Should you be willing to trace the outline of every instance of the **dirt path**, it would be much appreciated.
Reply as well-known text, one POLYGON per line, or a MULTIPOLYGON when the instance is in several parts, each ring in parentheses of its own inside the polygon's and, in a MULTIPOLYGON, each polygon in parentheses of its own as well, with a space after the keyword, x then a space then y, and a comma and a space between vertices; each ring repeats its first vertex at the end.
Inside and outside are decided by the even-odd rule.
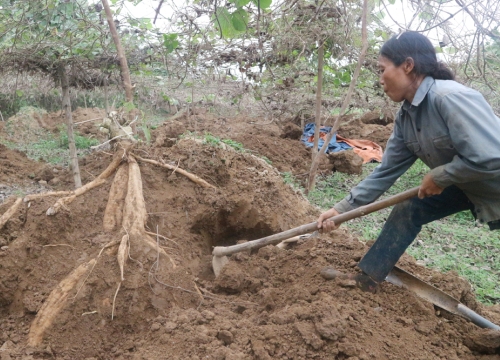
MULTIPOLYGON (((269 246, 255 252, 235 254, 216 280, 211 269, 211 248, 216 245, 229 245, 266 236, 315 220, 320 212, 284 182, 276 169, 300 174, 305 168, 310 155, 297 140, 282 138, 283 124, 262 125, 250 119, 220 119, 201 113, 191 117, 168 122, 154 132, 152 145, 136 151, 143 156, 177 166, 204 179, 217 188, 203 188, 176 172, 149 164, 139 163, 148 218, 146 228, 169 255, 171 262, 151 248, 132 243, 120 291, 116 292, 120 277, 116 245, 101 251, 107 243, 121 238, 120 230, 104 231, 103 220, 112 180, 75 199, 64 211, 49 217, 45 213, 58 197, 50 197, 24 203, 0 231, 0 359, 352 359, 499 359, 500 336, 437 309, 403 289, 385 283, 378 294, 363 293, 348 282, 323 280, 318 273, 325 265, 351 272, 368 247, 343 230, 303 242, 288 251, 269 246), (66 303, 44 335, 39 346, 27 346, 30 326, 49 295, 68 274, 93 259, 97 259, 95 267, 87 272, 70 293, 66 303), (252 153, 202 144, 194 139, 171 140, 187 130, 210 133, 242 142, 252 153), (272 162, 271 166, 258 155, 265 156, 272 162)), ((68 190, 72 188, 71 177, 67 171, 47 172, 47 166, 34 163, 2 146, 1 182, 10 188, 15 184, 33 185, 32 174, 48 173, 47 190, 68 190), (50 185, 55 176, 58 181, 50 185)), ((476 302, 468 283, 452 273, 441 274, 417 265, 409 256, 404 256, 399 265, 451 294, 496 323, 500 323, 500 306, 484 307, 476 302)), ((82 163, 82 181, 86 183, 95 179, 112 161, 109 153, 92 153, 82 163)), ((0 215, 7 210, 14 200, 10 198, 0 205, 0 215)))

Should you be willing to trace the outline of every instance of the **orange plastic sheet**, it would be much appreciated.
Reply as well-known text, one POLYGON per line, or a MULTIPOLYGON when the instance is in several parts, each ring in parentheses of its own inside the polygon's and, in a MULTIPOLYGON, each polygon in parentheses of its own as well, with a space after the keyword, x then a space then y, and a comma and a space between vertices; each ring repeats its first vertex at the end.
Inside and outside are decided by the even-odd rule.
POLYGON ((368 163, 373 161, 382 162, 383 150, 381 146, 369 140, 359 139, 347 139, 337 134, 337 142, 344 142, 352 147, 354 152, 359 155, 363 159, 363 163, 368 163))

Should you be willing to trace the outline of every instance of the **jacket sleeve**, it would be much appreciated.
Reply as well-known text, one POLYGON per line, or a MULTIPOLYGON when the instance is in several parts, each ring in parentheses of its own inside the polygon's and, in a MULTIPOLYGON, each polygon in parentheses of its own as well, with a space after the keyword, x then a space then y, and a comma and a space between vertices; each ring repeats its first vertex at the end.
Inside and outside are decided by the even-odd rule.
POLYGON ((350 194, 344 199, 333 207, 340 213, 342 213, 370 203, 379 198, 387 189, 391 187, 396 180, 416 161, 417 157, 413 152, 411 152, 405 144, 399 125, 398 118, 395 123, 394 130, 389 139, 380 165, 376 167, 370 175, 369 175, 355 187, 351 189, 350 194))
POLYGON ((452 143, 458 153, 451 162, 435 168, 431 172, 434 182, 439 186, 444 188, 450 185, 485 180, 500 176, 500 137, 498 132, 500 128, 500 120, 494 113, 492 109, 480 93, 474 90, 465 91, 448 94, 439 99, 438 106, 439 111, 448 127, 452 143))

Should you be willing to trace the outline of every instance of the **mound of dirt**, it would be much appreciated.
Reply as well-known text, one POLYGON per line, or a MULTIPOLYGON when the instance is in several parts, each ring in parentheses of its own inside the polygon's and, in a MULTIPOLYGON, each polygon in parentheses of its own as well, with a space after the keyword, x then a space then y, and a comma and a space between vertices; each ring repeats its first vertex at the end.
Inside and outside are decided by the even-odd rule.
MULTIPOLYGON (((52 217, 45 214, 60 196, 43 197, 23 203, 0 231, 2 246, 0 250, 0 359, 9 359, 404 359, 494 359, 499 352, 499 333, 480 329, 465 320, 435 308, 406 290, 385 283, 377 294, 363 293, 348 281, 326 281, 319 274, 323 266, 332 266, 345 272, 352 271, 368 247, 341 228, 333 233, 302 241, 288 251, 270 245, 252 253, 242 252, 234 255, 216 279, 211 264, 212 246, 225 246, 259 238, 314 221, 320 213, 303 196, 284 183, 276 167, 250 152, 238 152, 227 146, 203 144, 194 138, 169 141, 181 128, 212 132, 218 136, 245 140, 250 149, 260 147, 274 165, 286 166, 287 155, 299 162, 309 160, 297 141, 286 147, 278 126, 261 131, 260 124, 242 121, 201 121, 194 116, 190 119, 176 119, 177 123, 168 122, 154 134, 154 146, 134 149, 141 173, 140 184, 147 212, 145 227, 156 245, 147 247, 139 238, 131 238, 128 244, 119 241, 130 231, 125 226, 106 231, 103 222, 110 196, 121 191, 112 185, 113 175, 103 184, 75 198, 52 217), (181 168, 213 185, 204 188, 181 174, 181 168), (126 247, 128 251, 122 282, 117 257, 126 247), (141 160, 138 156, 155 160, 171 168, 166 169, 141 160), (40 331, 39 341, 33 341, 33 329, 40 331)), ((468 283, 453 273, 441 274, 417 265, 410 256, 403 256, 399 265, 452 295, 496 323, 500 323, 500 306, 486 307, 476 302, 468 283)), ((83 183, 95 180, 113 161, 109 153, 94 153, 82 162, 83 183)), ((116 147, 116 158, 126 167, 127 150, 116 147)), ((62 177, 58 190, 72 190, 69 179, 62 177)), ((0 206, 2 215, 13 203, 9 201, 0 206)), ((133 159, 129 154, 128 168, 132 167, 133 159)))
MULTIPOLYGON (((95 108, 82 108, 78 107, 75 111, 72 112, 72 119, 75 124, 75 130, 82 134, 87 134, 99 135, 97 124, 99 124, 106 115, 105 111, 103 109, 95 108)), ((54 112, 52 113, 47 113, 42 116, 35 117, 39 126, 49 131, 56 132, 66 121, 65 112, 54 112)))
MULTIPOLYGON (((2 137, 13 143, 34 143, 45 137, 47 132, 55 133, 59 133, 66 123, 66 117, 65 113, 60 111, 51 113, 36 108, 24 107, 22 111, 14 116, 10 117, 0 129, 2 137)), ((83 109, 85 108, 78 108, 72 113, 72 117, 75 132, 82 134, 88 137, 91 136, 104 141, 106 135, 100 132, 98 128, 102 120, 105 116, 105 111, 101 109, 95 108, 83 109)))

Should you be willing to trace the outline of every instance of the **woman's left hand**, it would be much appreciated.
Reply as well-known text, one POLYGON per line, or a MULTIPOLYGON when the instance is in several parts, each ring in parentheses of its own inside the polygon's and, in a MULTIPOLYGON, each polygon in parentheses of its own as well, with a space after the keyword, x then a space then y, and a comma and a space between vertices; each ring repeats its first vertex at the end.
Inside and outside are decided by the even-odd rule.
POLYGON ((419 189, 418 196, 421 199, 435 195, 440 195, 443 190, 443 188, 439 187, 434 181, 430 173, 429 173, 424 176, 424 177, 421 184, 419 189))

